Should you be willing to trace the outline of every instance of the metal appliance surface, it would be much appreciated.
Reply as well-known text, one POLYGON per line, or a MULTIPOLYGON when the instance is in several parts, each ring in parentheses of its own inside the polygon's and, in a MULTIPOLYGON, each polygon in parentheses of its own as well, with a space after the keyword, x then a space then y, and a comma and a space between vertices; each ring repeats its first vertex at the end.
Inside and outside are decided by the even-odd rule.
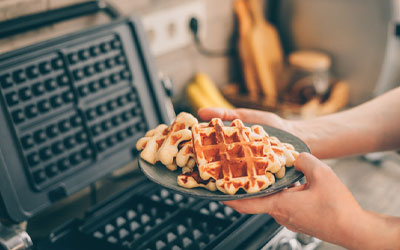
POLYGON ((18 225, 9 226, 5 226, 0 223, 0 249, 4 249, 6 250, 10 249, 17 250, 23 250, 31 248, 33 245, 32 241, 29 235, 18 225))
POLYGON ((312 250, 317 249, 321 242, 321 240, 300 233, 296 233, 291 231, 284 227, 275 237, 264 246, 261 250, 312 250))
POLYGON ((342 0, 281 0, 278 5, 279 10, 276 21, 280 31, 286 52, 302 49, 313 49, 328 53, 333 58, 333 75, 350 83, 351 90, 350 103, 354 105, 361 103, 394 87, 399 86, 400 80, 400 74, 399 70, 400 64, 400 42, 395 33, 395 28, 400 19, 400 0, 354 0, 350 1, 342 0))
POLYGON ((168 120, 164 102, 165 94, 157 78, 145 45, 143 34, 139 22, 132 18, 117 20, 106 25, 37 44, 4 54, 0 58, 1 103, 0 122, 2 139, 0 145, 0 189, 6 212, 11 220, 18 222, 25 220, 50 206, 57 201, 69 196, 105 175, 135 159, 135 143, 148 129, 168 120))

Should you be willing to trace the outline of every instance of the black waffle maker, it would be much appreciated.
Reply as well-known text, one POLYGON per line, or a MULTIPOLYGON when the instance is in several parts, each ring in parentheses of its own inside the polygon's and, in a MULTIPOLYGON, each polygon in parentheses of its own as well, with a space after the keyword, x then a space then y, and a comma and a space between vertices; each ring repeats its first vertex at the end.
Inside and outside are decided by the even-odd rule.
POLYGON ((242 215, 219 203, 185 197, 162 188, 144 179, 118 194, 113 196, 90 209, 84 219, 76 219, 54 230, 46 240, 32 240, 18 224, 25 221, 130 162, 137 160, 136 141, 149 129, 161 123, 169 124, 171 119, 165 104, 168 97, 156 74, 156 69, 148 49, 144 33, 137 17, 122 17, 107 2, 93 1, 10 20, 0 23, 0 38, 68 19, 101 11, 107 13, 113 20, 106 24, 69 34, 0 55, 0 222, 0 249, 207 249, 234 249, 253 244, 257 232, 275 229, 264 236, 259 243, 263 244, 271 238, 278 227, 268 215, 242 215))

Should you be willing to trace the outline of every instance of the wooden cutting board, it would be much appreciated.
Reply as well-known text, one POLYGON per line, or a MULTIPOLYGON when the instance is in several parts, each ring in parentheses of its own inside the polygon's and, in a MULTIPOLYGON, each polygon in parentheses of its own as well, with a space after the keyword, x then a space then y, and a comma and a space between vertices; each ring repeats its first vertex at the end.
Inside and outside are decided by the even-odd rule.
POLYGON ((234 9, 238 19, 239 25, 239 41, 238 46, 240 58, 241 60, 243 73, 246 87, 248 91, 250 98, 255 102, 260 94, 259 90, 257 73, 253 59, 251 51, 251 41, 253 21, 248 9, 246 2, 246 0, 236 0, 234 3, 234 9))
POLYGON ((253 25, 250 37, 250 50, 252 55, 260 86, 264 96, 266 96, 268 104, 275 106, 277 99, 277 85, 279 81, 279 75, 283 67, 283 55, 279 36, 275 28, 265 20, 262 7, 261 0, 247 0, 248 6, 253 19, 253 25))

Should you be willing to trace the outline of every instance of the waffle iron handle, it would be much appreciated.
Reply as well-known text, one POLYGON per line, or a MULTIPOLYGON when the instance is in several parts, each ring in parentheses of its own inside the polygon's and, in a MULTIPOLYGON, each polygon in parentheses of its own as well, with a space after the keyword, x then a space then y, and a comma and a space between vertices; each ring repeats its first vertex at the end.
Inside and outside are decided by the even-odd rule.
POLYGON ((108 2, 101 0, 97 0, 93 1, 85 2, 60 8, 29 15, 19 17, 1 22, 0 23, 0 39, 7 37, 30 30, 39 28, 53 24, 58 22, 65 21, 70 19, 93 14, 97 13, 101 11, 105 13, 112 19, 116 19, 121 16, 120 12, 108 3, 108 2))

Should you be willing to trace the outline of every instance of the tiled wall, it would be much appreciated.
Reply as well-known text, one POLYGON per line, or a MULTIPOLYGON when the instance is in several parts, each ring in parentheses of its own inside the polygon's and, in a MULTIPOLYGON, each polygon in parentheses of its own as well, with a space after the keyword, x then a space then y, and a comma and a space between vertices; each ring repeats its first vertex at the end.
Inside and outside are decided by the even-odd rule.
MULTIPOLYGON (((220 85, 225 84, 233 80, 228 75, 235 75, 232 68, 232 64, 228 58, 208 58, 203 56, 198 53, 193 45, 169 53, 156 58, 158 69, 166 75, 171 76, 175 81, 176 92, 179 98, 175 98, 176 102, 180 102, 185 85, 191 78, 195 72, 201 71, 207 73, 220 85)), ((232 9, 233 0, 201 0, 205 2, 207 11, 207 34, 204 43, 206 47, 217 49, 226 49, 229 45, 234 27, 234 15, 232 9)), ((70 21, 54 25, 38 30, 32 31, 12 37, 0 40, 0 53, 30 44, 76 30, 82 29, 95 24, 107 22, 107 17, 100 15, 80 18, 70 21)), ((28 14, 42 11, 84 1, 86 0, 0 0, 0 21, 28 14)), ((173 4, 178 4, 186 2, 191 0, 108 0, 124 14, 128 15, 132 13, 144 14, 164 7, 173 4)))

